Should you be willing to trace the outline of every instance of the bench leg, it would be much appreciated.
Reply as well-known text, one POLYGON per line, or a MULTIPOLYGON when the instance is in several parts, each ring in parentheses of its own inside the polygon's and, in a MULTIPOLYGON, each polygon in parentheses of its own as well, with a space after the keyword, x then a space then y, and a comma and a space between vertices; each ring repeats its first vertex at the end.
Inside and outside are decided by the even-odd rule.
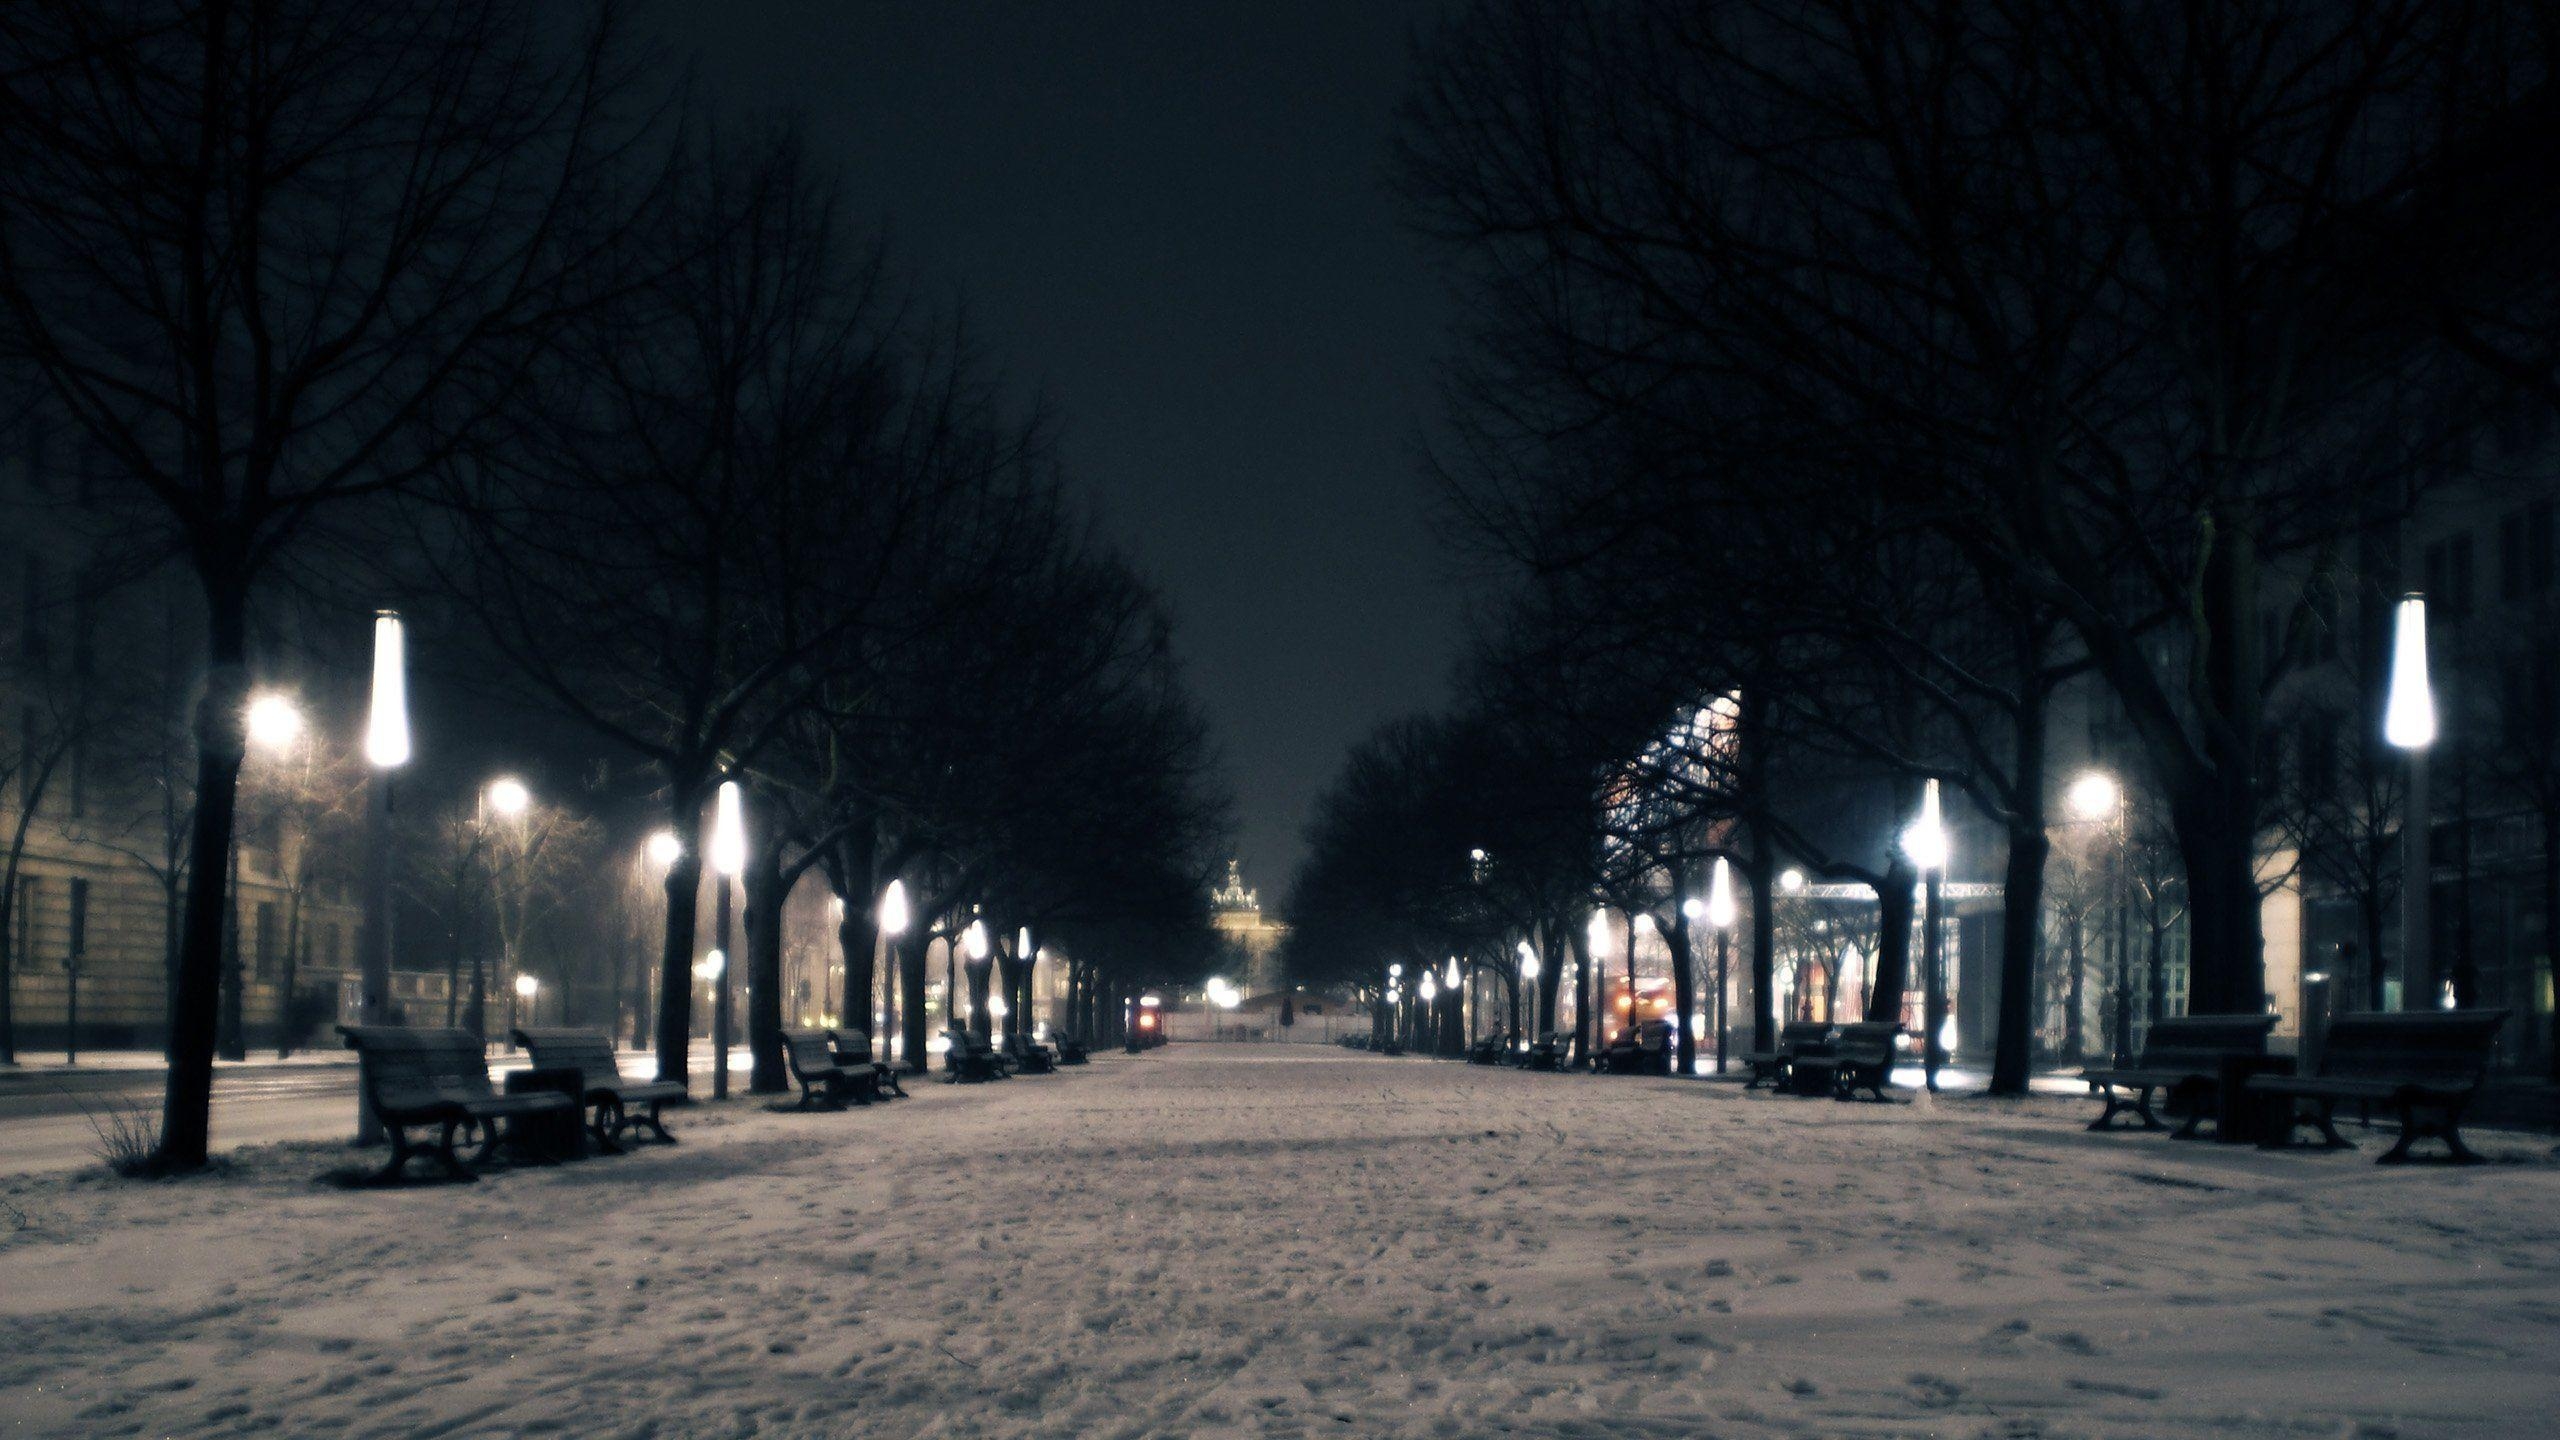
POLYGON ((679 1142, 664 1126, 661 1114, 662 1101, 650 1101, 645 1114, 626 1123, 646 1125, 657 1142, 671 1145, 679 1142))
MULTIPOLYGON (((2182 1088, 2187 1105, 2187 1113, 2183 1122, 2170 1138, 2185 1140, 2201 1138, 2198 1130, 2206 1117, 2204 1101, 2209 1092, 2206 1087, 2191 1085, 2182 1088)), ((2146 1108, 2145 1114, 2148 1119, 2149 1113, 2146 1108)))
POLYGON ((612 1154, 624 1153, 617 1138, 627 1125, 619 1100, 599 1100, 593 1108, 593 1118, 587 1127, 590 1136, 604 1153, 612 1154))
POLYGON ((461 1122, 449 1120, 442 1123, 440 1139, 436 1151, 436 1157, 450 1178, 467 1183, 476 1181, 477 1177, 463 1162, 457 1152, 458 1132, 461 1122))
POLYGON ((2397 1107, 2400 1115, 2400 1135, 2395 1144, 2376 1160, 2378 1164, 2411 1163, 2420 1159, 2411 1153, 2411 1147, 2418 1139, 2435 1138, 2444 1141, 2448 1152, 2443 1163, 2466 1165, 2485 1163, 2483 1158, 2463 1143, 2458 1130, 2460 1107, 2444 1107, 2441 1121, 2420 1120, 2421 1113, 2434 1108, 2405 1102, 2397 1107))

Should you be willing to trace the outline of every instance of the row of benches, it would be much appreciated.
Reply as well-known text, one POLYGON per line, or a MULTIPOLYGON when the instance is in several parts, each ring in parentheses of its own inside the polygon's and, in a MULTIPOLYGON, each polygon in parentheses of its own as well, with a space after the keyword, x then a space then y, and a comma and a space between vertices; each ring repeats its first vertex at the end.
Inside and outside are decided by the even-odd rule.
MULTIPOLYGON (((513 1033, 532 1063, 503 1089, 493 1085, 483 1042, 467 1030, 381 1026, 340 1026, 347 1047, 358 1052, 365 1101, 383 1128, 392 1150, 375 1181, 400 1179, 413 1159, 430 1158, 455 1180, 475 1179, 460 1150, 465 1143, 476 1146, 470 1163, 487 1163, 511 1139, 530 1152, 529 1138, 556 1124, 575 1140, 579 1125, 607 1153, 620 1153, 625 1136, 640 1128, 662 1143, 676 1143, 661 1117, 664 1107, 688 1101, 687 1086, 675 1081, 634 1081, 621 1075, 610 1038, 599 1031, 524 1026, 513 1033)), ((895 1068, 874 1061, 870 1036, 861 1031, 824 1029, 783 1031, 785 1056, 800 1093, 799 1108, 839 1108, 906 1096, 895 1068)), ((955 1082, 1085 1062, 1086 1048, 1066 1036, 1051 1044, 1026 1043, 1016 1052, 1000 1052, 981 1038, 954 1031, 945 1078, 955 1082)))
POLYGON ((2146 1131, 2168 1128, 2152 1110, 2154 1094, 2186 1112, 2177 1137, 2192 1137, 2203 1119, 2213 1117, 2220 1128, 2248 1127, 2263 1148, 2287 1147, 2297 1128, 2315 1127, 2328 1148, 2354 1148, 2336 1129, 2335 1114, 2343 1104, 2395 1112, 2399 1137, 2378 1163, 2406 1163, 2419 1140, 2440 1139, 2453 1163, 2477 1163, 2480 1158, 2461 1140, 2460 1122, 2484 1083, 2496 1033, 2511 1012, 2505 1009, 2351 1013, 2331 1021, 2310 1074, 2296 1074, 2284 1058, 2265 1052, 2274 1017, 2263 1015, 2192 1015, 2155 1021, 2134 1065, 2088 1069, 2083 1077, 2105 1107, 2088 1129, 2107 1130, 2118 1115, 2129 1111, 2146 1131))

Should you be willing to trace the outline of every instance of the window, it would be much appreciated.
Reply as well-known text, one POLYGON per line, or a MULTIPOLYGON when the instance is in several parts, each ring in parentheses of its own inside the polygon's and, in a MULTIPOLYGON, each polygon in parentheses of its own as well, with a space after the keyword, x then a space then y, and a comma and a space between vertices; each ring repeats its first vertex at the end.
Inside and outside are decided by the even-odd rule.
POLYGON ((323 962, 328 969, 342 969, 341 946, 341 928, 333 922, 322 930, 322 942, 323 962))
POLYGON ((279 959, 276 929, 276 908, 273 902, 260 902, 256 906, 254 924, 254 956, 255 972, 262 977, 272 976, 276 971, 279 959))
POLYGON ((20 877, 18 893, 13 920, 12 953, 21 957, 30 956, 41 892, 40 877, 29 875, 20 877))
POLYGON ((74 878, 69 881, 69 930, 66 951, 66 967, 77 969, 85 959, 90 893, 90 881, 84 878, 74 878))

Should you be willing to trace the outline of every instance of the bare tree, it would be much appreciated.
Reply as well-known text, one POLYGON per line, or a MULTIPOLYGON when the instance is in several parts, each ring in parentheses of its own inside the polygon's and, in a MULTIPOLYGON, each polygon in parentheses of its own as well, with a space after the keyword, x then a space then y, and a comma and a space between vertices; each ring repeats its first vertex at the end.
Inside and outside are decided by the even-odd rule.
POLYGON ((310 0, 218 0, 201 4, 32 0, 0 15, 0 354, 26 367, 111 466, 102 482, 115 517, 185 559, 204 592, 208 677, 196 709, 192 829, 167 1097, 153 1169, 182 1171, 205 1163, 226 883, 223 864, 234 829, 252 610, 268 582, 349 506, 408 488, 512 386, 541 330, 590 273, 606 168, 617 143, 614 9, 599 5, 581 26, 559 27, 516 0, 339 5, 310 0))

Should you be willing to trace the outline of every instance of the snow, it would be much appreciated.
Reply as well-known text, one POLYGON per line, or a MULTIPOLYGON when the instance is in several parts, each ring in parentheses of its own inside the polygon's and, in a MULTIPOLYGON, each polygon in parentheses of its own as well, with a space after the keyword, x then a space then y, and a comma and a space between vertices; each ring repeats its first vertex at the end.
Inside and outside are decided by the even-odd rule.
POLYGON ((481 1185, 350 1191, 312 1182, 348 1156, 323 1142, 256 1148, 218 1177, 147 1186, 63 1173, 0 1181, 0 1434, 811 1436, 2511 1436, 2548 1434, 2560 1392, 2560 1168, 2547 1137, 2483 1134, 2487 1167, 2382 1169, 2361 1158, 2083 1134, 2084 1103, 1941 1098, 1931 1109, 1792 1100, 1696 1081, 1538 1075, 1301 1047, 1185 1046, 990 1086, 916 1085, 916 1100, 842 1114, 771 1114, 760 1099, 679 1114, 681 1146, 492 1176, 481 1185))

